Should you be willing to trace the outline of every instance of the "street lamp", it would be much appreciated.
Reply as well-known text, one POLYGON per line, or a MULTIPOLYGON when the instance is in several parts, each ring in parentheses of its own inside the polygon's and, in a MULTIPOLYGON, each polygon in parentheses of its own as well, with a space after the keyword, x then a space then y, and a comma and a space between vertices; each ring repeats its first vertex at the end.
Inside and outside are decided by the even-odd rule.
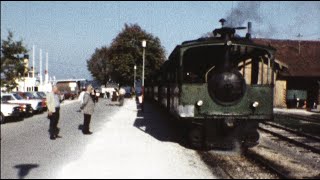
POLYGON ((137 67, 138 66, 134 65, 134 91, 136 88, 136 71, 137 67))
POLYGON ((144 40, 142 41, 143 53, 143 62, 142 77, 142 87, 144 87, 144 77, 145 71, 144 73, 145 69, 144 71, 145 67, 145 54, 146 40, 144 40))
POLYGON ((144 40, 142 41, 143 53, 143 62, 142 77, 142 111, 144 111, 144 82, 145 66, 145 54, 146 42, 147 44, 146 40, 144 40))

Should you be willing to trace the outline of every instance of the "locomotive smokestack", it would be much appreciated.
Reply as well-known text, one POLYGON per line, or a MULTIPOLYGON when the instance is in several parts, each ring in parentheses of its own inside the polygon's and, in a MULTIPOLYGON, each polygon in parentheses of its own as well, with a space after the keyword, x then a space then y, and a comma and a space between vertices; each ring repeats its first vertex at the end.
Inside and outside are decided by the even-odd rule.
POLYGON ((251 34, 252 34, 252 22, 248 22, 248 33, 251 34))
POLYGON ((252 22, 248 22, 248 31, 246 35, 247 38, 250 39, 251 39, 252 29, 252 22))
POLYGON ((222 19, 219 20, 219 21, 221 24, 222 28, 223 28, 226 21, 226 20, 222 18, 222 19))

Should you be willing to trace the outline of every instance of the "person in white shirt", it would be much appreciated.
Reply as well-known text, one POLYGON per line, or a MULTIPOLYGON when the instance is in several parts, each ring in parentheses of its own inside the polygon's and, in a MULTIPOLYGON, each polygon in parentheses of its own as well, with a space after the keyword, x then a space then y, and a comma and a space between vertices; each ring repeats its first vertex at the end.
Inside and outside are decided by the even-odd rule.
POLYGON ((85 93, 85 89, 82 89, 82 91, 79 96, 78 98, 78 102, 79 100, 81 105, 83 102, 83 98, 85 93))
POLYGON ((59 129, 57 126, 59 121, 60 115, 60 104, 59 91, 57 87, 58 86, 53 86, 52 91, 53 92, 48 93, 47 98, 48 117, 50 120, 49 128, 50 138, 51 140, 55 140, 58 137, 59 129))

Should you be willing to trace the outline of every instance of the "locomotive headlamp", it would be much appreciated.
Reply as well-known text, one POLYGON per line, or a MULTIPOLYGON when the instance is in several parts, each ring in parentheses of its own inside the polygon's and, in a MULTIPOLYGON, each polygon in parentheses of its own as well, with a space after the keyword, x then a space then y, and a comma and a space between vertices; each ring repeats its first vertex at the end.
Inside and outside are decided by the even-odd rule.
POLYGON ((252 103, 252 107, 255 108, 257 108, 259 106, 259 102, 256 101, 252 103))
POLYGON ((201 100, 200 99, 197 103, 197 106, 201 107, 203 105, 203 101, 201 100))

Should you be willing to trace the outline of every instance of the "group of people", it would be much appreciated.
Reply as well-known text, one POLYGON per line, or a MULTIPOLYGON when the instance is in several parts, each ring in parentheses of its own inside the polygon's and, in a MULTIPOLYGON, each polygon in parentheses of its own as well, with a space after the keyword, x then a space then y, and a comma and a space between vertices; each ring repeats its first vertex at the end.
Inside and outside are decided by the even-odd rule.
MULTIPOLYGON (((62 137, 58 135, 60 130, 57 126, 59 121, 60 115, 60 104, 59 91, 57 86, 53 86, 52 92, 47 95, 48 119, 49 117, 50 121, 49 128, 50 139, 53 140, 60 137, 62 137)), ((94 113, 94 108, 96 100, 96 96, 91 96, 93 89, 92 85, 88 85, 85 92, 84 90, 79 96, 80 104, 80 110, 83 112, 84 116, 84 121, 82 130, 83 134, 88 135, 92 134, 89 129, 92 114, 94 113)))

